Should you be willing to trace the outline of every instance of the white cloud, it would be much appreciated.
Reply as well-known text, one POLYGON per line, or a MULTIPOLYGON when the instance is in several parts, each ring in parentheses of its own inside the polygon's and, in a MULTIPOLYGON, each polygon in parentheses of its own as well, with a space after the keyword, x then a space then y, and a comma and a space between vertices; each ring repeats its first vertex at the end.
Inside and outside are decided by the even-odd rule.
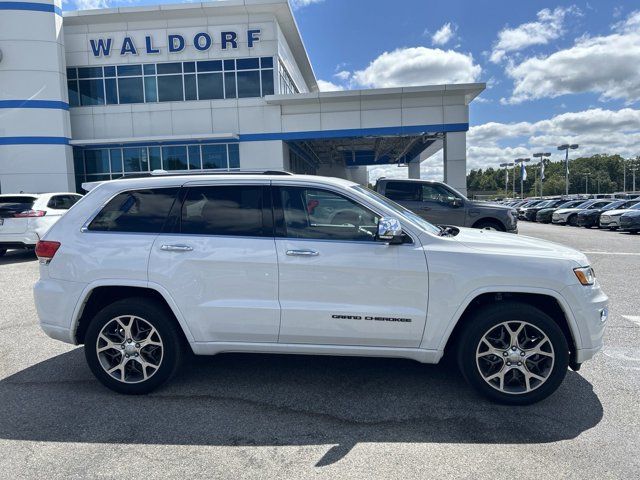
POLYGON ((619 154, 626 157, 635 157, 640 149, 640 110, 628 108, 615 111, 597 108, 578 112, 569 112, 536 122, 520 122, 507 124, 492 122, 470 128, 467 138, 468 169, 496 167, 501 163, 512 161, 516 158, 530 155, 536 151, 552 151, 552 159, 559 160, 564 156, 556 150, 556 146, 566 143, 578 143, 580 147, 575 154, 587 156, 600 153, 619 154))
POLYGON ((333 75, 335 76, 334 77, 342 81, 348 81, 351 76, 351 72, 350 72, 346 70, 342 70, 333 75))
POLYGON ((423 47, 400 48, 391 52, 385 52, 371 62, 367 68, 353 72, 351 83, 355 87, 378 88, 453 83, 466 83, 475 82, 479 77, 482 71, 481 67, 475 63, 471 54, 465 54, 449 50, 435 49, 423 47))
POLYGON ((75 7, 79 10, 91 10, 95 9, 108 8, 109 4, 108 0, 74 0, 75 7))
POLYGON ((319 79, 317 81, 320 91, 340 91, 345 89, 343 86, 332 83, 332 82, 319 79))
POLYGON ((289 0, 291 5, 294 10, 314 4, 321 3, 325 0, 289 0))
POLYGON ((514 81, 514 88, 511 98, 505 99, 505 103, 520 103, 524 101, 547 97, 553 98, 565 94, 591 92, 600 94, 601 100, 622 99, 629 103, 640 100, 640 76, 637 69, 640 64, 640 10, 628 15, 626 20, 613 26, 614 31, 610 35, 579 38, 571 48, 556 52, 546 57, 532 57, 518 64, 510 64, 505 71, 514 81))
POLYGON ((534 45, 546 45, 551 41, 560 38, 564 33, 564 25, 565 17, 569 14, 579 15, 580 11, 574 6, 566 8, 558 7, 553 10, 547 9, 540 10, 537 14, 538 21, 525 23, 513 28, 505 28, 498 33, 498 38, 493 47, 490 58, 490 62, 497 63, 502 61, 508 53, 521 50, 534 45))
POLYGON ((438 30, 433 34, 431 38, 434 45, 442 46, 448 43, 454 37, 458 27, 454 24, 447 22, 438 30))

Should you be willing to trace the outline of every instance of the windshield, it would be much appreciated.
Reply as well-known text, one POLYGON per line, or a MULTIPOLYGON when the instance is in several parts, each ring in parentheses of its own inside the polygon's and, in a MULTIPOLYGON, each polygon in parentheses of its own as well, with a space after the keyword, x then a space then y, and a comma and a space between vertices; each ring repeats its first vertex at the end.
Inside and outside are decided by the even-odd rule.
POLYGON ((400 216, 405 218, 418 227, 427 232, 434 234, 440 233, 441 229, 435 226, 423 219, 413 212, 382 195, 376 192, 358 185, 351 187, 355 190, 389 209, 394 211, 400 216))
POLYGON ((616 209, 620 207, 624 207, 625 202, 623 201, 615 201, 601 208, 604 210, 611 210, 616 209))

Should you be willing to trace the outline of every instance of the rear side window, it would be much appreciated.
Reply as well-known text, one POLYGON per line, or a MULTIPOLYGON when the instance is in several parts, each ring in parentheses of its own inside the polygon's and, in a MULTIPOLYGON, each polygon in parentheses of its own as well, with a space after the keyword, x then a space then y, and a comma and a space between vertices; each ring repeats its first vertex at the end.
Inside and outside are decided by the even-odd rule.
POLYGON ((31 210, 36 200, 36 197, 20 196, 0 196, 0 218, 10 218, 14 216, 14 214, 29 210, 31 210))
POLYGON ((179 188, 155 189, 130 191, 119 194, 108 203, 92 221, 88 227, 90 231, 129 232, 146 233, 161 233, 166 219, 176 198, 179 188))
POLYGON ((420 201, 421 197, 422 184, 415 182, 387 182, 385 190, 385 196, 396 201, 420 201))
POLYGON ((51 197, 46 207, 53 209, 67 210, 71 208, 76 202, 80 200, 81 196, 71 195, 59 195, 51 197))
MULTIPOLYGON (((184 234, 203 235, 238 236, 248 236, 253 237, 272 236, 271 228, 267 228, 265 202, 265 187, 258 185, 238 185, 236 186, 219 186, 191 187, 188 191, 182 207, 180 232, 184 234)), ((267 215, 271 216, 271 210, 269 206, 267 215)))

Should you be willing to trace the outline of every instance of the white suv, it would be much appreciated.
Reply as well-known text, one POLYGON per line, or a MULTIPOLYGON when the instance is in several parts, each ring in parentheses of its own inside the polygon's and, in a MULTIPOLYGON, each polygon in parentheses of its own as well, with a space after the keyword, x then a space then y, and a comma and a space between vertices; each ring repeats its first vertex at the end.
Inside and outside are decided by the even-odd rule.
POLYGON ((57 220, 82 197, 78 194, 66 192, 62 193, 30 194, 10 194, 0 195, 0 256, 4 255, 8 249, 34 248, 37 242, 57 220))
POLYGON ((482 230, 435 227, 413 213, 372 191, 340 179, 270 173, 247 175, 162 176, 105 182, 95 188, 51 229, 37 247, 42 276, 35 286, 35 300, 42 328, 51 337, 74 344, 85 344, 85 356, 94 375, 108 387, 121 393, 140 394, 153 390, 171 377, 186 349, 203 356, 226 352, 245 352, 402 357, 436 364, 447 350, 456 353, 462 372, 471 385, 494 400, 514 404, 528 404, 549 396, 561 383, 569 366, 576 370, 601 348, 608 300, 600 288, 586 257, 573 249, 532 238, 482 230))

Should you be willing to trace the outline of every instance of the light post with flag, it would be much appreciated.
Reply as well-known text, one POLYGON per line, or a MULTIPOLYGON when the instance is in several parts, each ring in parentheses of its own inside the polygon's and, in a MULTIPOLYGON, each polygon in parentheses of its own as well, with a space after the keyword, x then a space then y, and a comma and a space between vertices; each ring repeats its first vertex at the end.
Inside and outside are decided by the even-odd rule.
POLYGON ((540 198, 544 197, 543 196, 543 182, 545 178, 544 171, 545 166, 544 163, 544 158, 546 157, 550 157, 552 153, 535 153, 534 152, 533 157, 541 159, 540 160, 540 198))
POLYGON ((503 163, 499 165, 501 166, 499 167, 505 167, 505 195, 508 190, 509 172, 508 168, 514 165, 513 163, 503 163))
POLYGON ((515 160, 515 163, 520 164, 521 172, 521 198, 524 199, 523 191, 523 187, 524 181, 527 177, 527 171, 526 173, 525 163, 529 162, 531 158, 521 158, 515 160))
POLYGON ((569 159, 568 155, 569 149, 576 149, 580 146, 577 144, 564 144, 556 148, 561 151, 564 150, 565 152, 565 194, 568 195, 569 185, 569 159))

